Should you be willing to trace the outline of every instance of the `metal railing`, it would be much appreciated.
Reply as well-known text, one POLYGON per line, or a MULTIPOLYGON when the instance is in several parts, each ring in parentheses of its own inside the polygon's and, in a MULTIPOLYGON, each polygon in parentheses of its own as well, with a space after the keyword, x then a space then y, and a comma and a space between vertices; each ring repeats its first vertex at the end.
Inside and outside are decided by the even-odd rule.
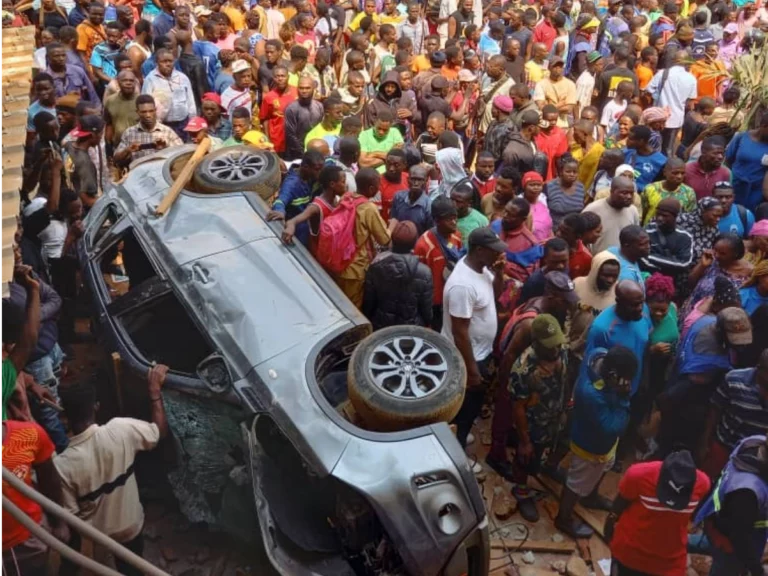
MULTIPOLYGON (((102 546, 118 558, 149 576, 170 576, 170 575, 134 553, 35 490, 11 473, 7 468, 2 467, 2 480, 22 495, 40 505, 45 512, 61 519, 84 536, 102 546)), ((121 576, 118 572, 101 564, 73 549, 52 535, 28 516, 3 494, 2 499, 2 508, 40 540, 50 547, 60 553, 62 557, 100 576, 121 576)))

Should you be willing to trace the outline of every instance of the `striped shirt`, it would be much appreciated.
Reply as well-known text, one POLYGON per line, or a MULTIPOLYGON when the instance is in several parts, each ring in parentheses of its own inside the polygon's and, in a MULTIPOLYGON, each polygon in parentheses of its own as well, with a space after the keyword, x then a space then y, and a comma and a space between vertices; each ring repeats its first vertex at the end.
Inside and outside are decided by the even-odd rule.
POLYGON ((728 372, 724 380, 718 387, 710 402, 722 412, 716 430, 716 439, 729 449, 733 449, 738 442, 747 436, 768 434, 768 395, 761 391, 760 385, 756 380, 756 368, 732 370, 728 372))
POLYGON ((584 187, 582 183, 578 181, 575 184, 575 188, 571 194, 564 192, 559 178, 556 178, 546 183, 543 191, 552 221, 554 231, 558 228, 563 219, 568 215, 574 213, 579 214, 584 207, 584 187))

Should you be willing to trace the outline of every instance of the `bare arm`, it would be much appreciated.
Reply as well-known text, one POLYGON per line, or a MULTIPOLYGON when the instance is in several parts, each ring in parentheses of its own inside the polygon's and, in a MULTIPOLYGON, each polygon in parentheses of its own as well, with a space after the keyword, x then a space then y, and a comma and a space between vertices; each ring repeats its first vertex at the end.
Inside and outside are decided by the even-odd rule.
POLYGON ((316 229, 319 227, 319 222, 321 211, 319 207, 314 203, 310 203, 304 211, 286 222, 280 239, 285 243, 290 245, 293 244, 293 239, 295 232, 296 226, 309 220, 311 225, 316 229))
POLYGON ((512 366, 514 362, 531 343, 530 330, 530 325, 533 319, 525 319, 519 325, 505 351, 499 366, 499 382, 507 382, 509 378, 512 366))
POLYGON ((385 161, 386 153, 382 152, 361 152, 358 162, 359 166, 364 167, 377 168, 383 165, 385 161))
POLYGON ((688 278, 689 287, 694 288, 699 281, 704 275, 709 266, 712 264, 713 258, 711 250, 705 250, 700 260, 692 270, 688 278))
POLYGON ((455 344, 464 360, 467 370, 467 388, 476 388, 480 386, 481 382, 481 376, 473 354, 469 332, 469 327, 471 319, 451 316, 452 333, 455 344))
POLYGON ((17 373, 21 372, 26 365, 30 355, 36 346, 39 334, 41 309, 40 302, 40 286, 38 281, 31 277, 31 267, 22 265, 15 269, 15 281, 25 288, 27 293, 26 306, 26 315, 23 330, 19 341, 11 351, 9 357, 15 368, 17 373))
POLYGON ((148 377, 148 387, 150 403, 150 413, 151 421, 158 427, 160 439, 167 437, 168 432, 168 425, 165 412, 161 389, 164 383, 169 367, 159 364, 150 369, 148 377))
MULTIPOLYGON (((38 484, 41 493, 51 500, 59 504, 63 504, 63 493, 61 479, 52 459, 50 458, 34 467, 37 476, 38 484)), ((70 535, 68 525, 60 518, 56 515, 49 515, 48 518, 52 527, 52 533, 60 540, 65 542, 69 540, 70 535)))

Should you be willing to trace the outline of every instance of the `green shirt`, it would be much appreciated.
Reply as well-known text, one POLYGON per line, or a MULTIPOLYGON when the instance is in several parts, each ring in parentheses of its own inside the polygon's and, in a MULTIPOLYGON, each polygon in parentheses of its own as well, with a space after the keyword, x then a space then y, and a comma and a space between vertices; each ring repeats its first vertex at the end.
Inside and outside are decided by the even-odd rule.
MULTIPOLYGON (((397 128, 391 127, 387 135, 381 140, 377 139, 374 134, 374 128, 370 128, 361 132, 359 140, 361 151, 366 153, 377 152, 388 152, 396 145, 404 142, 401 134, 397 128)), ((384 163, 376 169, 379 173, 384 173, 386 168, 384 163)))
POLYGON ((477 228, 481 227, 485 227, 489 225, 489 221, 486 216, 474 208, 470 208, 470 212, 464 217, 458 219, 457 223, 458 229, 461 234, 463 244, 468 244, 468 239, 471 232, 477 228))
POLYGON ((13 394, 16 385, 17 375, 16 369, 10 358, 7 358, 2 361, 2 419, 3 421, 7 420, 7 408, 8 402, 13 394))
POLYGON ((679 340, 678 320, 677 309, 673 302, 669 307, 668 313, 659 323, 654 325, 650 337, 650 344, 664 343, 668 343, 672 345, 674 350, 679 340))

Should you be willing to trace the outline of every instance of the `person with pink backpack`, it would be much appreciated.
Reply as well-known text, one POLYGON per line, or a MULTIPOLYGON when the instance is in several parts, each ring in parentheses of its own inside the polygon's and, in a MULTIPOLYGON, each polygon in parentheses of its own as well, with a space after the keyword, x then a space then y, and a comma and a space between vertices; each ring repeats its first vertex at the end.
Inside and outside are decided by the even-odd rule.
POLYGON ((377 171, 371 168, 361 168, 355 176, 357 192, 345 194, 333 212, 323 220, 320 226, 316 259, 334 279, 341 289, 358 308, 362 307, 366 272, 376 253, 374 242, 382 247, 388 245, 391 239, 390 231, 381 216, 377 207, 369 200, 378 193, 380 176, 377 171))

